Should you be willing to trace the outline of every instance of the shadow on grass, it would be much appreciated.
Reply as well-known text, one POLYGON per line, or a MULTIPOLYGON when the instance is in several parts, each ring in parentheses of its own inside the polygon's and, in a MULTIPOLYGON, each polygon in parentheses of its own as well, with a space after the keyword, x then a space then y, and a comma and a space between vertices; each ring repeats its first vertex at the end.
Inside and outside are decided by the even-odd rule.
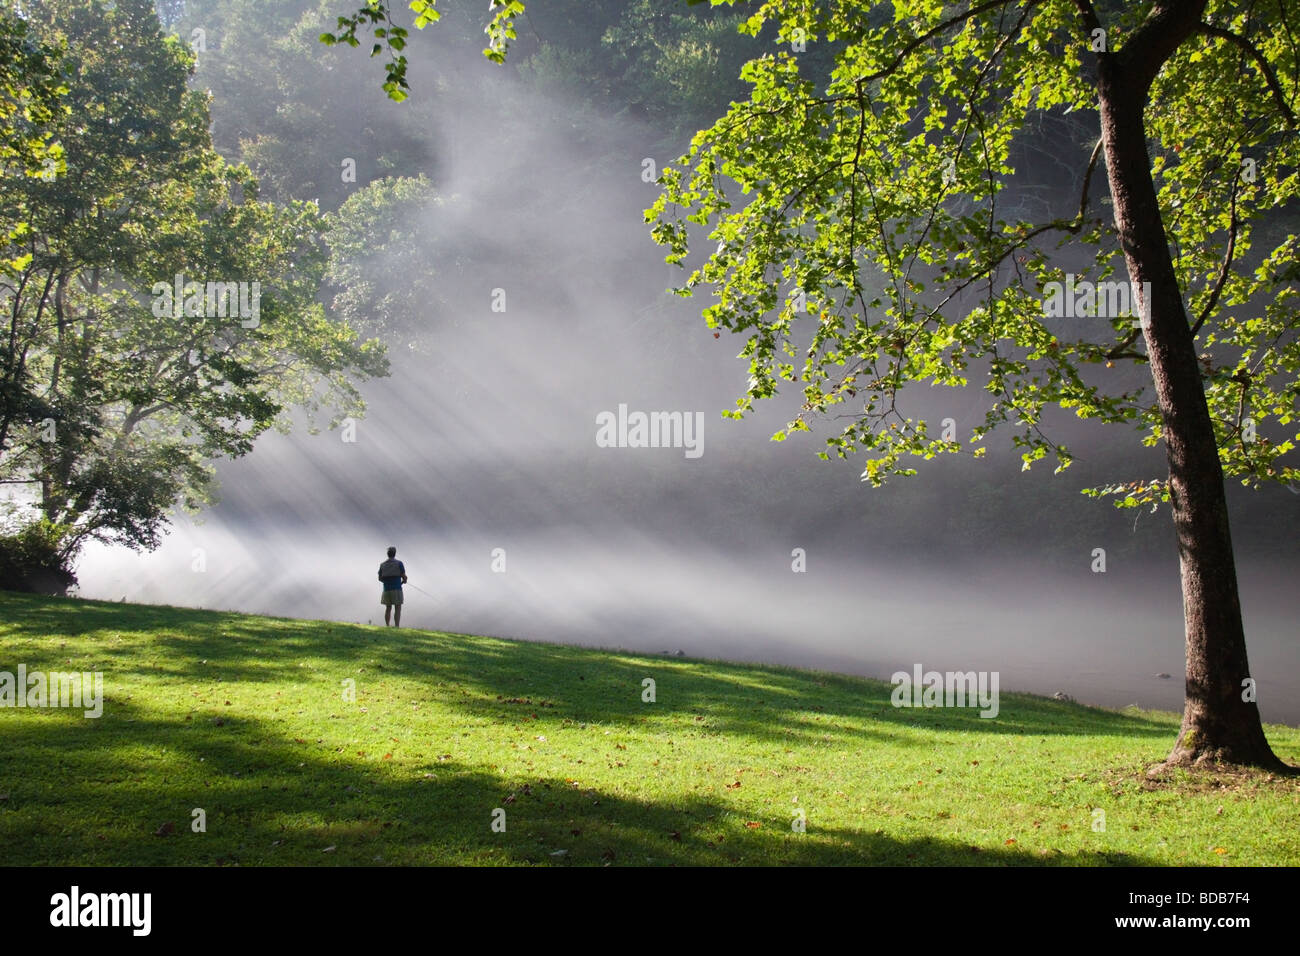
POLYGON ((430 756, 402 753, 399 761, 361 760, 332 746, 292 738, 276 723, 232 714, 219 725, 207 717, 190 721, 158 719, 124 701, 98 721, 80 720, 65 712, 13 712, 5 720, 5 746, 0 754, 0 838, 8 865, 330 865, 423 864, 708 865, 900 864, 919 865, 1151 865, 1153 861, 1126 853, 1056 853, 1047 858, 1012 848, 976 849, 935 838, 903 839, 876 833, 867 819, 861 829, 819 829, 812 809, 806 834, 791 833, 789 817, 746 820, 721 802, 697 795, 650 803, 552 776, 528 777, 501 775, 430 756), (206 811, 206 833, 191 831, 193 808, 206 811), (505 810, 505 832, 492 831, 494 810, 505 810), (169 835, 156 835, 169 822, 175 828, 169 835))
POLYGON ((328 668, 340 677, 393 678, 414 682, 402 694, 429 693, 446 684, 476 692, 440 698, 477 719, 509 723, 519 720, 521 702, 548 709, 548 716, 607 726, 645 722, 650 714, 675 716, 693 730, 787 744, 885 739, 895 746, 912 746, 909 730, 1048 737, 1054 735, 1171 738, 1177 730, 1166 721, 1020 694, 1001 693, 998 717, 981 719, 978 708, 895 708, 890 701, 890 684, 849 676, 681 658, 663 658, 600 650, 431 632, 290 619, 260 619, 232 613, 0 594, 0 612, 7 645, 22 637, 46 641, 51 635, 92 636, 107 672, 120 660, 138 672, 189 682, 297 682, 328 668), (642 699, 647 677, 656 682, 653 709, 642 699))

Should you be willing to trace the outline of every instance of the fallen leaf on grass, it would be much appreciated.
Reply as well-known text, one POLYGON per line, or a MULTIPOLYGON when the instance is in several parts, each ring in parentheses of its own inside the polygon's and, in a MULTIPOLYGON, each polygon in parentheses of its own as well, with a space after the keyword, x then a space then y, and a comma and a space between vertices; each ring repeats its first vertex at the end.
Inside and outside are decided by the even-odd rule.
POLYGON ((752 829, 756 829, 761 827, 761 822, 755 821, 749 821, 744 824, 745 828, 752 829))

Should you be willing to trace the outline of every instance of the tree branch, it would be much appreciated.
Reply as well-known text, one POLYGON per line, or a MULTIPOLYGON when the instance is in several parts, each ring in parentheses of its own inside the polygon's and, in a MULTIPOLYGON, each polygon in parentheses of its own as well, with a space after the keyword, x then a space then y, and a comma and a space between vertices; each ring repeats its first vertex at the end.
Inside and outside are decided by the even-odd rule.
POLYGON ((1234 180, 1230 203, 1230 220, 1227 247, 1217 281, 1205 306, 1191 330, 1193 339, 1216 306, 1225 283, 1235 251, 1235 246, 1239 224, 1236 211, 1236 202, 1240 173, 1234 180))
POLYGON ((1286 100, 1285 94, 1274 72, 1261 52, 1246 38, 1227 29, 1206 23, 1200 23, 1197 27, 1197 32, 1231 42, 1249 55, 1253 60, 1261 73, 1289 127, 1294 130, 1297 124, 1295 114, 1286 100))
MULTIPOLYGON (((943 21, 924 33, 917 35, 902 48, 889 65, 873 74, 861 78, 858 82, 869 82, 892 74, 915 49, 933 37, 980 14, 999 7, 1011 6, 1010 0, 986 0, 986 2, 974 5, 968 10, 943 21)), ((1040 4, 1043 0, 1030 0, 1025 4, 1026 10, 1040 4)))
POLYGON ((1090 0, 1074 0, 1075 4, 1083 18, 1086 29, 1090 33, 1095 30, 1104 30, 1093 6, 1090 0))
POLYGON ((1085 216, 1089 198, 1090 182, 1098 160, 1103 151, 1104 139, 1099 137, 1092 153, 1084 176, 1077 218, 1081 226, 1085 216))
POLYGON ((1200 25, 1200 18, 1206 6, 1206 0, 1157 0, 1149 14, 1130 36, 1118 52, 1124 63, 1126 73, 1136 82, 1136 89, 1145 94, 1158 73, 1177 49, 1200 25))

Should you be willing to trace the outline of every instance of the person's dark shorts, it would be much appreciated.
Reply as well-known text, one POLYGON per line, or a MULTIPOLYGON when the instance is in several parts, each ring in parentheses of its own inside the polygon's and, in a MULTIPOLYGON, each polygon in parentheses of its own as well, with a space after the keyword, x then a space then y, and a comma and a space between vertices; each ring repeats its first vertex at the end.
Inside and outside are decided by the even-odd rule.
POLYGON ((403 603, 403 591, 400 588, 396 589, 386 589, 381 592, 381 605, 388 606, 401 606, 403 603))

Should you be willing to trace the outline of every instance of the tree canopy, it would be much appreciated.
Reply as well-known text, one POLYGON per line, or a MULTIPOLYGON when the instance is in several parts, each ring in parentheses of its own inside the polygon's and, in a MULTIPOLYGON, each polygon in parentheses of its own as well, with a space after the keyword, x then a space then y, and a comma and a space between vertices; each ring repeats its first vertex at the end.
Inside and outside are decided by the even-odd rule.
MULTIPOLYGON (((752 378, 736 417, 789 382, 801 388, 806 402, 788 430, 807 430, 810 418, 844 406, 858 411, 830 443, 830 454, 868 453, 864 477, 874 483, 913 471, 907 459, 971 451, 993 427, 1011 423, 1026 466, 1051 454, 1065 468, 1072 456, 1042 426, 1044 409, 1056 405, 1082 417, 1137 426, 1149 446, 1161 440, 1162 422, 1155 398, 1122 366, 1144 362, 1135 296, 1125 315, 1087 307, 1086 290, 1116 279, 1123 252, 1096 179, 1099 141, 1058 142, 1061 155, 1074 157, 1078 190, 1059 197, 1051 219, 1016 217, 1016 185, 1034 173, 1014 166, 1013 147, 1035 115, 1095 109, 1095 69, 1087 63, 1093 42, 1072 3, 982 4, 983 11, 956 17, 941 3, 894 4, 895 19, 863 17, 860 3, 837 3, 811 14, 795 4, 768 4, 745 24, 750 32, 781 16, 781 38, 837 44, 836 69, 825 89, 803 76, 798 54, 783 49, 747 65, 752 96, 694 139, 690 152, 664 173, 664 192, 649 214, 674 263, 690 262, 690 223, 707 224, 710 253, 686 278, 684 295, 704 286, 718 299, 703 314, 710 325, 746 335, 752 378), (910 383, 963 387, 975 381, 990 395, 985 418, 968 436, 939 436, 932 424, 908 416, 901 389, 910 383), (1051 291, 1073 279, 1081 308, 1052 316, 1051 291)), ((1272 83, 1295 90, 1294 61, 1284 33, 1261 30, 1261 6, 1232 25, 1258 40, 1267 73, 1236 44, 1210 32, 1181 48, 1157 78, 1148 108, 1153 173, 1196 333, 1224 469, 1248 482, 1295 482, 1294 436, 1277 427, 1291 425, 1300 388, 1300 348, 1295 339, 1296 237, 1282 231, 1280 215, 1297 198, 1296 148, 1286 101, 1271 94, 1272 83)), ((1114 485, 1123 506, 1169 499, 1166 480, 1114 485)), ((1117 46, 1147 13, 1128 4, 1104 33, 1117 46)))
POLYGON ((337 418, 363 409, 355 379, 386 373, 383 348, 327 314, 316 298, 324 277, 323 221, 316 205, 302 201, 279 205, 257 200, 257 184, 246 167, 228 164, 212 149, 206 96, 186 87, 194 63, 191 49, 163 33, 149 0, 52 0, 24 5, 26 28, 46 46, 61 49, 66 91, 49 123, 49 140, 60 148, 67 175, 6 178, 0 196, 5 219, 26 224, 10 238, 0 290, 5 320, 0 411, 0 480, 19 492, 7 499, 6 532, 29 543, 36 527, 51 569, 64 572, 87 539, 154 548, 175 504, 196 507, 214 495, 211 461, 248 453, 259 433, 287 425, 290 407, 332 408, 337 418))

